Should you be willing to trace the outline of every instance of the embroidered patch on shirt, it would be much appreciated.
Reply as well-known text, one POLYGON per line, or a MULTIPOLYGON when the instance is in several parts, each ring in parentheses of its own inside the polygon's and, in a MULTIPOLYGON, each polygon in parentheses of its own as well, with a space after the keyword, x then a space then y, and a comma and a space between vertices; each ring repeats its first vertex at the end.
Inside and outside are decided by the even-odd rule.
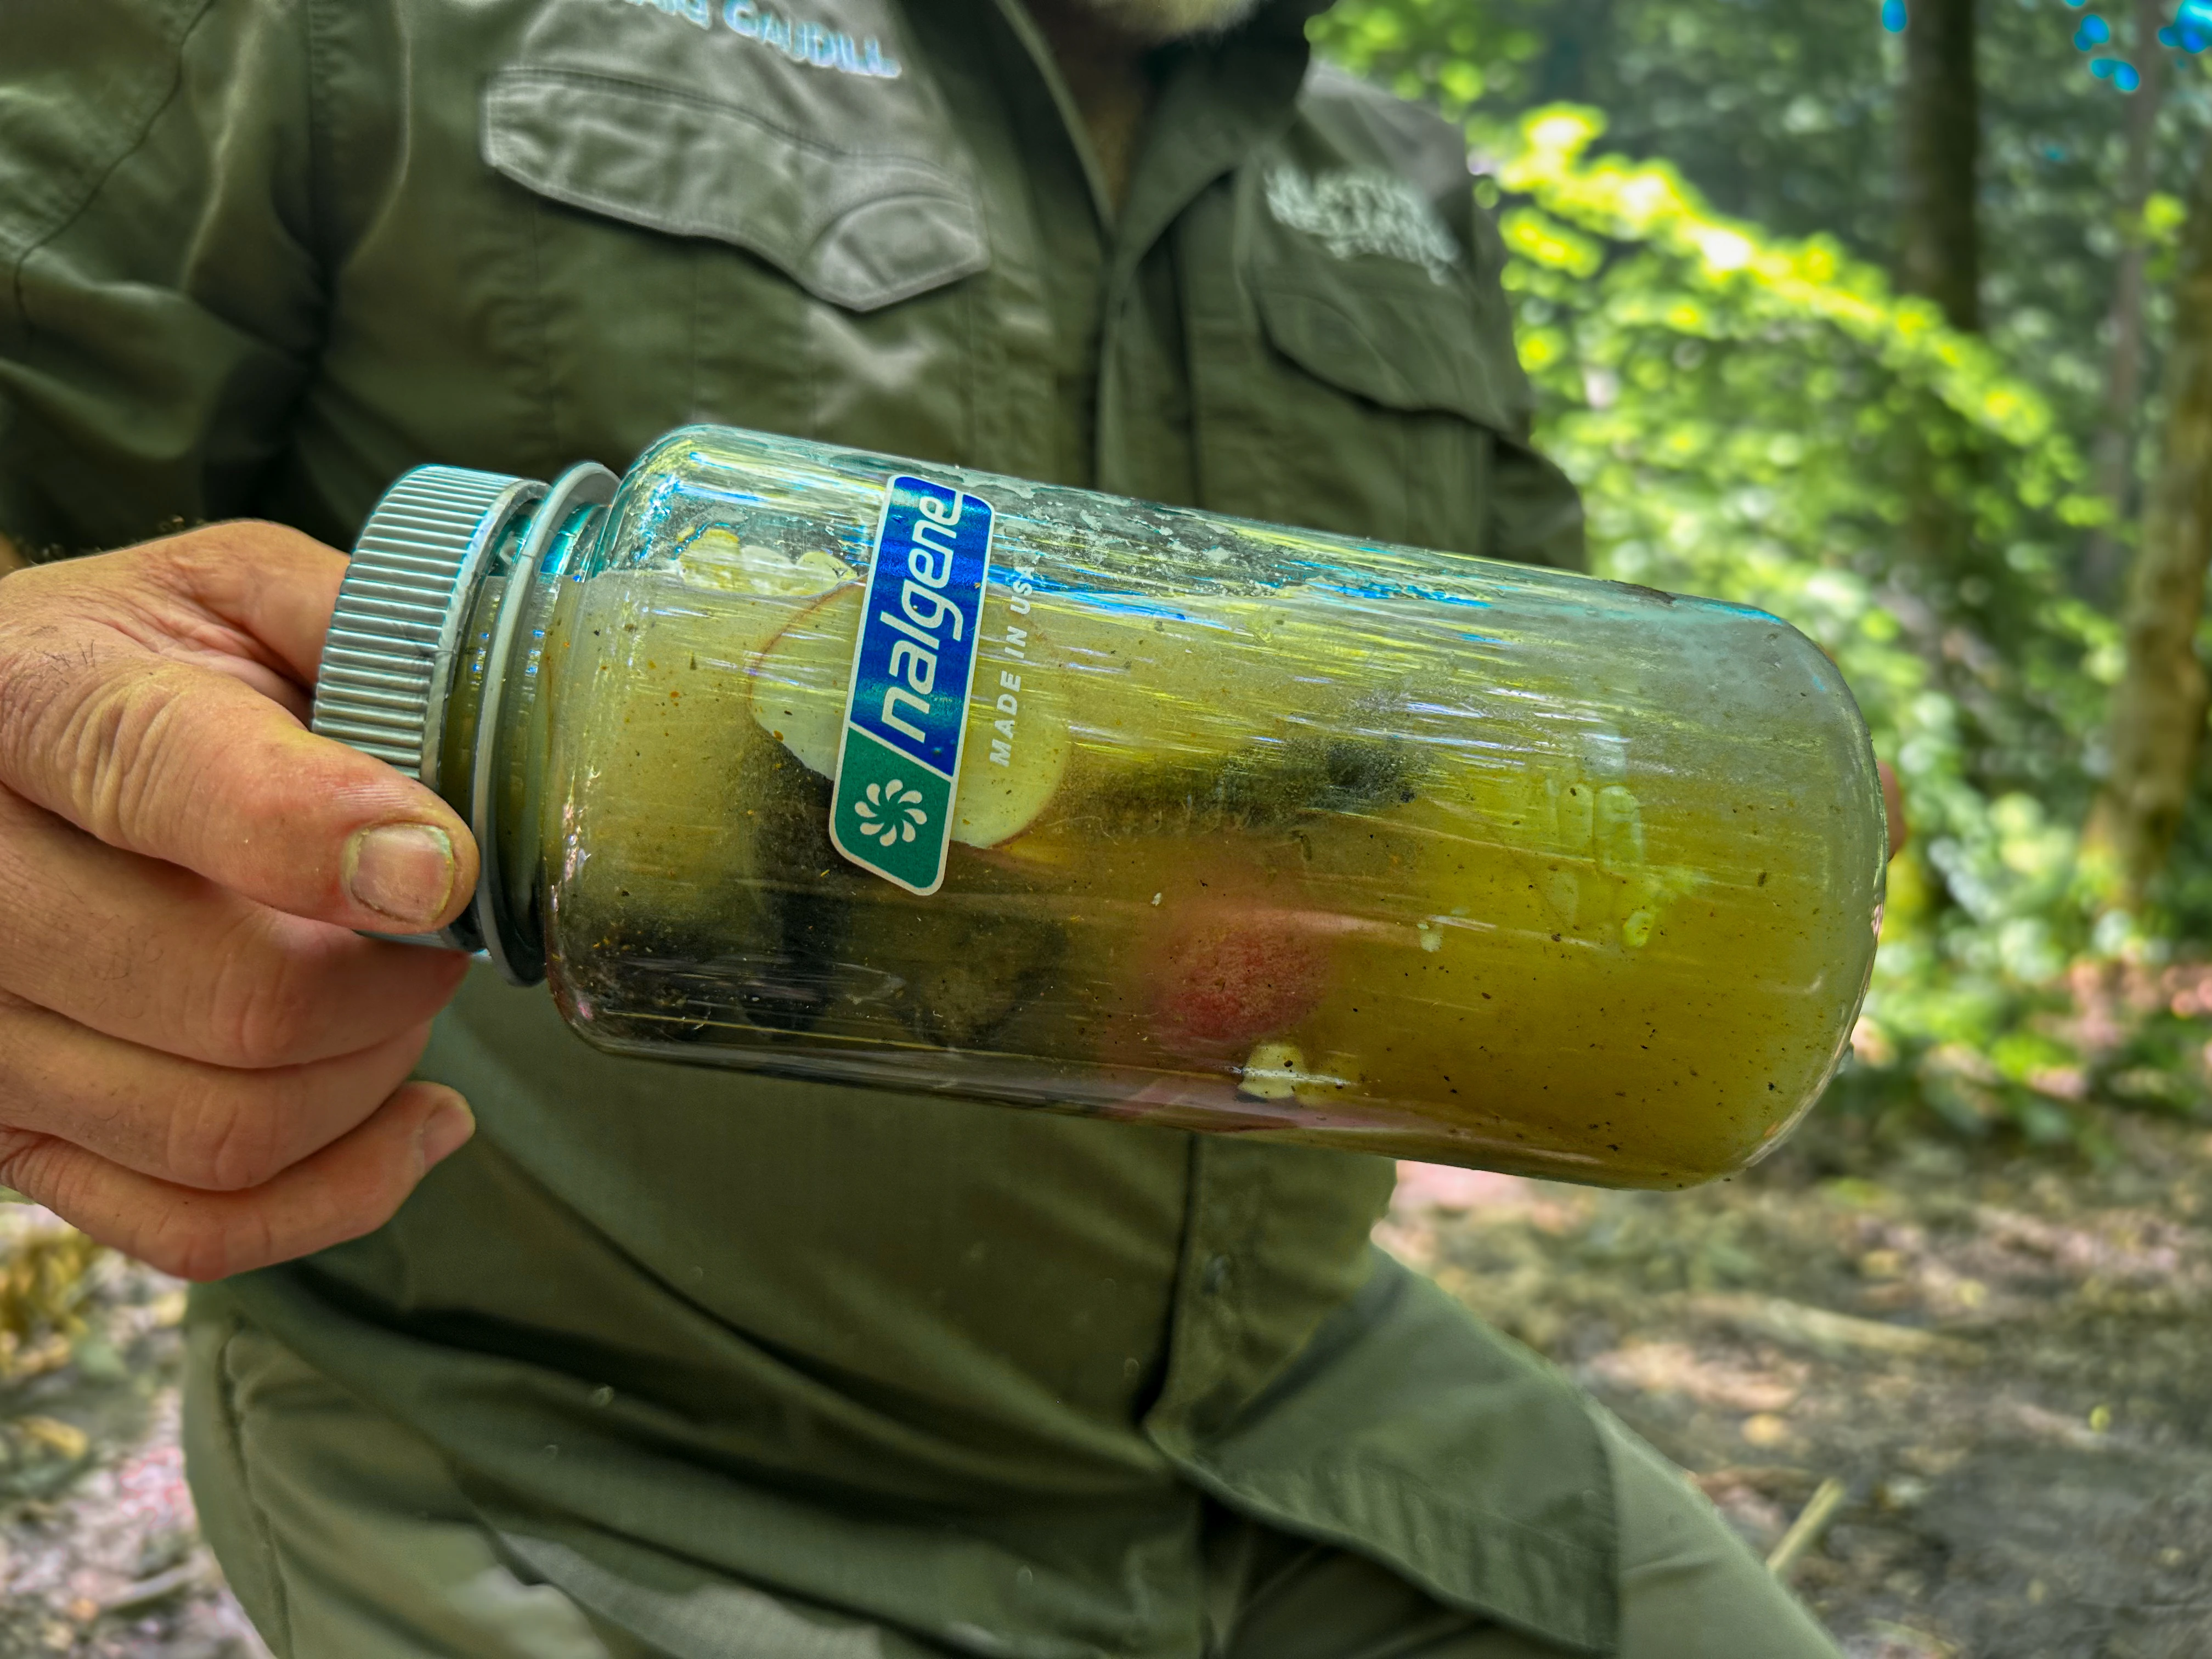
POLYGON ((724 27, 741 37, 775 49, 796 63, 866 77, 896 79, 902 73, 899 61, 885 53, 877 37, 856 39, 852 33, 787 16, 750 0, 727 0, 718 8, 712 0, 628 0, 630 4, 651 6, 665 14, 689 21, 699 28, 712 31, 718 14, 724 27))
POLYGON ((1419 264, 1440 285, 1461 258, 1460 247, 1428 200, 1409 182, 1380 169, 1347 168, 1310 176, 1287 164, 1274 168, 1267 178, 1266 196, 1270 212, 1279 223, 1316 238, 1339 259, 1371 254, 1419 264))

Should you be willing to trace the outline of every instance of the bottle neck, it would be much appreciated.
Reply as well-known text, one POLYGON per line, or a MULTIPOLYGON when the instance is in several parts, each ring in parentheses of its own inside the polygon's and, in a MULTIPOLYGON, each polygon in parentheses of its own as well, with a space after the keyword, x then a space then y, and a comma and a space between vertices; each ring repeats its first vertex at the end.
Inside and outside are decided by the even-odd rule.
POLYGON ((549 635, 566 577, 586 564, 604 526, 614 477, 596 466, 576 469, 504 528, 474 590, 459 602, 466 607, 434 745, 436 791, 467 821, 478 848, 481 873, 469 921, 488 954, 513 983, 532 984, 544 977, 542 912, 546 862, 543 829, 550 744, 549 635))

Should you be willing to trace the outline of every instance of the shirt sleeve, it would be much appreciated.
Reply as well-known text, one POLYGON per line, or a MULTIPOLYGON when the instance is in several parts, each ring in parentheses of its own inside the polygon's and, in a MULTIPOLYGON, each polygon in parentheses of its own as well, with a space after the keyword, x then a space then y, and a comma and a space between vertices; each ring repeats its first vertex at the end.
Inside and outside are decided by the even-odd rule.
POLYGON ((6 51, 0 53, 0 530, 35 557, 128 544, 173 527, 249 511, 319 346, 322 311, 312 211, 313 142, 304 6, 283 0, 6 0, 6 51))

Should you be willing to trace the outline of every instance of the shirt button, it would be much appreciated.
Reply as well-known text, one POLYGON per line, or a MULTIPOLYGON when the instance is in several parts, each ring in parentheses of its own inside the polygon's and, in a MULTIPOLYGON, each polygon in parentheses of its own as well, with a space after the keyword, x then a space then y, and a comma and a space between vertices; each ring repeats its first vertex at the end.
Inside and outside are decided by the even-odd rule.
POLYGON ((1231 1268, 1231 1260, 1227 1255, 1217 1254, 1206 1261, 1202 1271, 1201 1287, 1204 1292, 1210 1295, 1219 1293, 1228 1282, 1231 1268))

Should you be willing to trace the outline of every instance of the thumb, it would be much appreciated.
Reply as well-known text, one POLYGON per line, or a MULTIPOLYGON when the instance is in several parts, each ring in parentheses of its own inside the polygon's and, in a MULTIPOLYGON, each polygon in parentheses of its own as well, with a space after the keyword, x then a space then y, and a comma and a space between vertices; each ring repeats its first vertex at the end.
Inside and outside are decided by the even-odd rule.
POLYGON ((270 526, 219 526, 143 548, 29 572, 10 580, 10 605, 0 621, 0 784, 112 845, 194 870, 225 887, 295 915, 368 931, 425 931, 449 920, 465 905, 477 879, 476 852, 463 821, 435 793, 380 762, 305 730, 279 697, 312 673, 344 561, 303 537, 270 526))

